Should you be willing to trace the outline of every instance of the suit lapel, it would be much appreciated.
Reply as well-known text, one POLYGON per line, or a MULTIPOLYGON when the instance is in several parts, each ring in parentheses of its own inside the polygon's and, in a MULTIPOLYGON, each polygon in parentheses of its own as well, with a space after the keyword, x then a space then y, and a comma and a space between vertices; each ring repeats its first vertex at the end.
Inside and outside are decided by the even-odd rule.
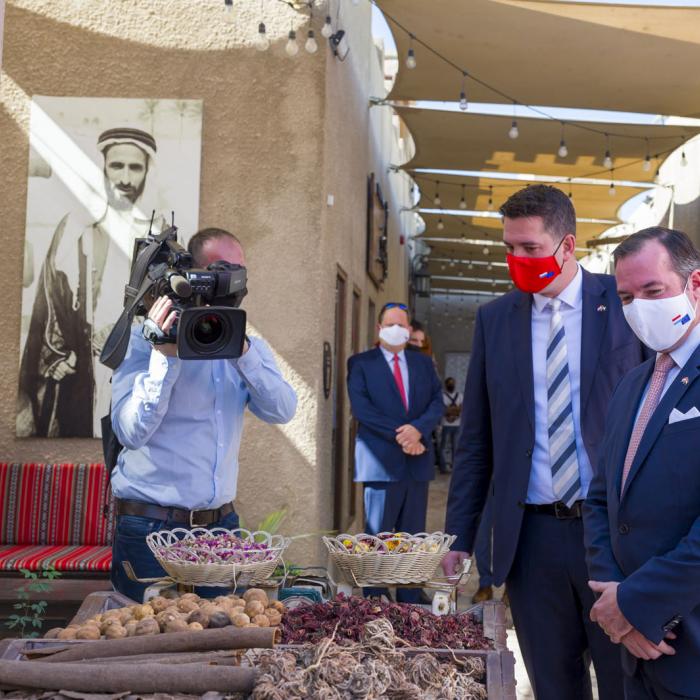
POLYGON ((622 494, 623 500, 629 489, 629 485, 637 473, 658 438, 661 431, 668 421, 669 416, 672 410, 678 403, 700 373, 699 367, 700 361, 700 345, 695 351, 688 362, 680 371, 666 392, 652 415, 639 445, 628 476, 625 490, 622 494))
POLYGON ((580 382, 580 415, 585 417, 587 403, 590 396, 596 369, 600 358, 601 349, 607 326, 609 314, 605 288, 594 275, 582 269, 583 276, 582 283, 582 316, 580 382))
POLYGON ((408 387, 406 387, 407 400, 408 404, 408 412, 410 413, 412 407, 415 403, 416 389, 419 385, 419 380, 417 376, 419 368, 417 360, 416 353, 412 351, 405 350, 404 353, 406 359, 408 371, 408 387))
POLYGON ((531 428, 534 434, 534 394, 532 344, 532 319, 531 314, 532 296, 519 291, 509 313, 509 322, 511 338, 510 346, 516 367, 523 400, 531 428))

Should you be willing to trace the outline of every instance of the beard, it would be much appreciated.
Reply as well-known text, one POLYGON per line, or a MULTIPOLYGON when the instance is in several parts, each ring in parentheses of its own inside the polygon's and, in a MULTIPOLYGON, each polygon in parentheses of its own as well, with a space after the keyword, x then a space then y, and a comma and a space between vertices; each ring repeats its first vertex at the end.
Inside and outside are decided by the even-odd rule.
POLYGON ((138 187, 119 185, 112 183, 105 174, 104 181, 105 189, 109 206, 119 211, 126 211, 131 210, 142 195, 144 191, 146 182, 146 176, 138 187))

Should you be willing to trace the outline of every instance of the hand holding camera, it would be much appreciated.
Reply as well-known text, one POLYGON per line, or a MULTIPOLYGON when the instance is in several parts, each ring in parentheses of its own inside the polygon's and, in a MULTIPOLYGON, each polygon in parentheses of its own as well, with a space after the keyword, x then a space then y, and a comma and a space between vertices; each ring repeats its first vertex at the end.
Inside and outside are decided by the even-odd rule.
MULTIPOLYGON (((164 295, 158 298, 151 308, 148 314, 148 318, 164 336, 168 335, 171 329, 177 320, 178 314, 177 310, 173 310, 173 301, 168 297, 164 295)), ((176 344, 170 343, 161 343, 159 344, 153 344, 154 349, 166 356, 171 357, 177 357, 177 348, 176 344)))

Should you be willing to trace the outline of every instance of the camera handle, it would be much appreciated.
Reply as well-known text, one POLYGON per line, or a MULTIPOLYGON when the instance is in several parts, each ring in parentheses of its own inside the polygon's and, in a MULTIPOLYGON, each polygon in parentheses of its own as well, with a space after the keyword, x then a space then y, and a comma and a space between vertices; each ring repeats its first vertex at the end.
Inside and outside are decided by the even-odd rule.
POLYGON ((121 364, 127 352, 132 322, 138 305, 151 287, 153 283, 148 274, 149 267, 163 243, 162 234, 145 248, 139 254, 133 266, 129 282, 125 288, 125 308, 109 335, 100 354, 100 362, 114 371, 121 364))

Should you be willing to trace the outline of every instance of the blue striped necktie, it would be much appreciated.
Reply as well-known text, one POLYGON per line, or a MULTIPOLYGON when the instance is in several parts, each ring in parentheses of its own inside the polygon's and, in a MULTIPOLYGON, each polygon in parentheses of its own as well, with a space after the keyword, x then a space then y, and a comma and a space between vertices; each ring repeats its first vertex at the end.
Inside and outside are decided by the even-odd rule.
POLYGON ((548 404, 548 426, 549 448, 553 490, 557 500, 564 502, 568 507, 581 498, 581 485, 573 416, 565 329, 560 310, 562 300, 554 299, 549 304, 552 310, 549 339, 547 348, 546 373, 548 404))

